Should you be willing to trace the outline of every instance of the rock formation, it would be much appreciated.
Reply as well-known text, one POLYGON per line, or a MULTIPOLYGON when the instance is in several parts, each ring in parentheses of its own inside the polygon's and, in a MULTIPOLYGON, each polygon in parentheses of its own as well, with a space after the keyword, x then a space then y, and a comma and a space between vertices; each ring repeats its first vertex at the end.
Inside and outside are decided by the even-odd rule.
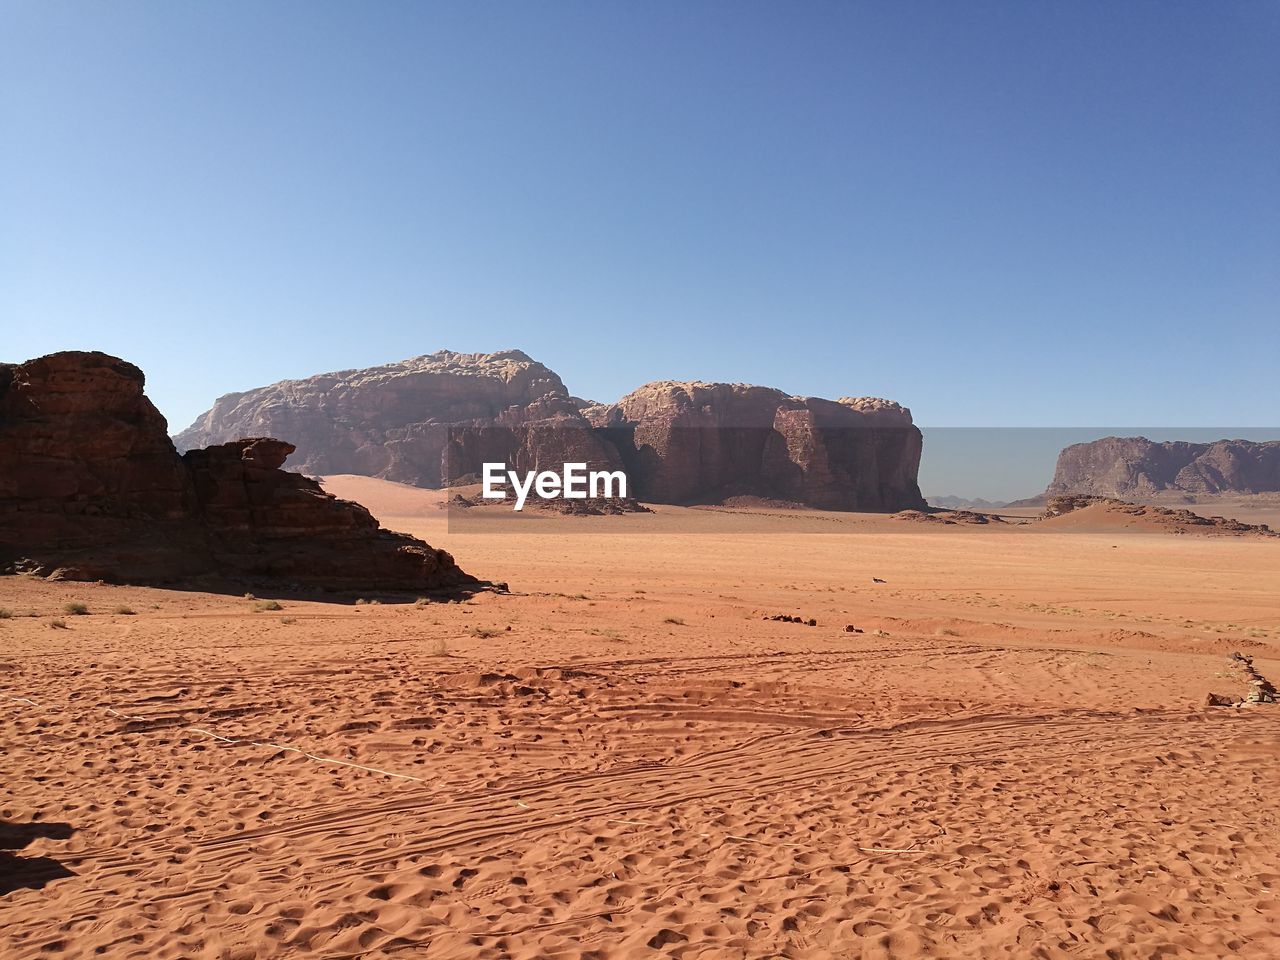
POLYGON ((297 445, 296 467, 314 474, 357 473, 431 488, 476 480, 484 461, 500 461, 517 470, 558 469, 564 462, 585 462, 590 469, 626 469, 633 498, 661 503, 716 503, 735 496, 759 496, 829 509, 892 510, 924 506, 916 481, 922 439, 907 410, 894 402, 872 398, 843 398, 839 401, 794 397, 769 388, 742 385, 662 382, 645 385, 614 405, 596 403, 571 396, 556 373, 517 350, 485 355, 444 352, 381 367, 324 375, 225 396, 176 439, 181 448, 266 434, 284 437, 297 445))
POLYGON ((998 515, 967 510, 940 510, 934 509, 929 511, 913 510, 900 511, 892 515, 891 519, 920 523, 950 525, 979 525, 1002 524, 1006 522, 998 515))
POLYGON ((1205 517, 1185 509, 1172 509, 1156 505, 1134 503, 1112 498, 1089 495, 1050 496, 1038 521, 1051 522, 1066 519, 1086 523, 1090 521, 1114 528, 1125 527, 1156 532, 1218 534, 1274 537, 1278 535, 1265 524, 1255 525, 1220 516, 1205 517))
POLYGON ((15 365, 0 365, 0 570, 58 574, 69 579, 169 582, 204 576, 267 578, 289 584, 337 589, 430 591, 478 584, 446 554, 410 537, 383 530, 363 506, 326 495, 315 481, 280 469, 294 445, 274 439, 248 438, 179 456, 168 436, 166 421, 144 395, 144 375, 136 366, 101 353, 64 352, 15 365))
POLYGON ((1168 493, 1203 494, 1249 494, 1280 492, 1280 441, 1256 442, 1224 439, 1213 443, 1155 442, 1142 437, 1124 438, 1110 437, 1066 447, 1059 455, 1054 477, 1045 493, 1047 497, 1075 494, 1122 498, 1139 498, 1168 493))
POLYGON ((907 409, 890 401, 868 398, 843 398, 837 401, 791 396, 770 388, 737 384, 662 381, 645 385, 611 406, 588 408, 586 416, 619 452, 638 499, 669 503, 709 503, 749 494, 827 509, 880 511, 924 507, 916 479, 923 441, 907 409))
POLYGON ((223 396, 190 427, 174 437, 180 450, 254 436, 278 436, 296 445, 295 469, 311 474, 358 474, 429 488, 478 479, 483 461, 503 462, 520 471, 557 468, 565 462, 585 462, 595 469, 617 469, 616 455, 599 441, 557 374, 520 351, 471 354, 441 352, 379 367, 330 373, 223 396))

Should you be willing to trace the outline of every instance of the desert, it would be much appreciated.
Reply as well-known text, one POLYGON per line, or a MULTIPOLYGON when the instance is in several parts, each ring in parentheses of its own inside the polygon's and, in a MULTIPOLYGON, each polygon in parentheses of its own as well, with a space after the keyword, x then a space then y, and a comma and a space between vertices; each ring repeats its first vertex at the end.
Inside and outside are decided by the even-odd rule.
POLYGON ((221 0, 4 0, 0 8, 0 960, 1271 960, 1280 956, 1280 384, 1276 373, 1280 295, 1280 16, 1274 3, 777 2, 221 0))
POLYGON ((901 524, 882 515, 656 506, 650 515, 534 520, 558 531, 451 536, 439 493, 364 477, 332 477, 325 489, 362 500, 383 524, 452 548, 469 568, 511 583, 511 592, 419 604, 389 595, 333 600, 270 599, 13 577, 2 583, 6 760, 5 829, 31 839, 7 855, 3 934, 6 956, 321 957, 509 957, 1272 956, 1280 943, 1274 775, 1280 728, 1273 706, 1207 707, 1208 694, 1243 695, 1247 682, 1230 655, 1243 651, 1264 675, 1280 676, 1280 551, 1268 540, 1115 530, 1091 533, 901 524), (814 627, 764 619, 782 611, 818 621, 814 627))

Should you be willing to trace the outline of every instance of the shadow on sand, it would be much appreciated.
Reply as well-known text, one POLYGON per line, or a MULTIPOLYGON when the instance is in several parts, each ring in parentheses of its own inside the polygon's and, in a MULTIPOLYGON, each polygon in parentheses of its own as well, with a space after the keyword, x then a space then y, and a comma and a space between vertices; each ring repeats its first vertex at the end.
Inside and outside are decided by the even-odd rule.
POLYGON ((7 851, 20 850, 38 838, 65 840, 73 834, 74 828, 68 823, 37 823, 18 824, 0 820, 0 897, 20 889, 40 889, 52 881, 77 875, 58 861, 49 857, 20 857, 7 851))

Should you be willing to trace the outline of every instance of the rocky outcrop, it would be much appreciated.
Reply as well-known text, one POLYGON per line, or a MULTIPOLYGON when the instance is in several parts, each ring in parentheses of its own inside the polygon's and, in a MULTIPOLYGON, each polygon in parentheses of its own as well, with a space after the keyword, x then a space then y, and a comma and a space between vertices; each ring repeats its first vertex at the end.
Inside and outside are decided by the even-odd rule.
POLYGON ((845 397, 837 401, 789 396, 775 389, 736 384, 652 383, 607 406, 570 395, 557 374, 518 350, 492 354, 460 354, 446 351, 394 364, 291 381, 224 397, 175 440, 183 447, 269 434, 297 444, 294 467, 315 474, 355 473, 431 488, 477 480, 483 462, 503 462, 517 471, 560 469, 565 462, 584 462, 591 469, 626 469, 632 497, 659 503, 717 503, 736 496, 756 496, 830 509, 893 510, 923 506, 916 480, 922 438, 907 409, 887 399, 845 397))
POLYGON ((1224 439, 1213 443, 1155 442, 1142 437, 1111 437, 1070 446, 1061 451, 1053 479, 1045 493, 1047 497, 1075 494, 1122 498, 1141 498, 1170 493, 1201 494, 1254 494, 1280 491, 1280 441, 1256 442, 1224 439))
POLYGON ((1005 524, 1004 520, 998 515, 967 510, 940 510, 932 509, 927 511, 915 510, 902 511, 892 515, 892 519, 919 523, 949 525, 976 525, 1005 524))
POLYGON ((647 384, 611 406, 588 408, 587 417, 618 451, 638 499, 666 503, 713 503, 747 494, 828 509, 881 511, 924 507, 916 479, 923 441, 907 409, 893 402, 871 398, 843 398, 837 401, 792 396, 770 388, 737 384, 663 381, 647 384))
POLYGON ((1278 535, 1265 524, 1255 525, 1220 516, 1202 516, 1185 509, 1172 509, 1156 505, 1133 503, 1113 498, 1089 495, 1066 495, 1048 498, 1044 510, 1038 520, 1051 523, 1062 519, 1093 521, 1109 527, 1128 527, 1133 529, 1177 533, 1219 534, 1273 537, 1278 535))
POLYGON ((616 456, 600 441, 578 409, 579 399, 570 396, 558 375, 520 351, 470 355, 445 351, 379 367, 330 373, 223 396, 190 427, 174 437, 180 450, 255 436, 278 436, 296 445, 293 468, 313 475, 358 474, 429 488, 477 480, 484 461, 503 462, 520 471, 558 468, 565 462, 585 462, 593 469, 617 469, 616 456))
POLYGON ((413 538, 382 529, 368 510, 356 502, 340 500, 324 492, 317 481, 280 469, 295 447, 274 438, 240 440, 185 453, 182 458, 194 485, 201 520, 206 530, 214 568, 247 576, 321 585, 332 590, 409 589, 453 588, 472 580, 459 569, 449 554, 413 538))
POLYGON ((136 366, 101 353, 65 352, 14 365, 0 365, 0 569, 84 579, 142 582, 170 582, 206 576, 260 579, 331 589, 437 590, 477 584, 445 553, 410 537, 383 530, 363 506, 326 495, 316 482, 280 468, 295 447, 279 440, 253 437, 179 455, 168 437, 166 421, 144 395, 144 375, 136 366))
POLYGON ((1232 653, 1228 661, 1232 673, 1236 673, 1249 687, 1248 693, 1241 697, 1211 693, 1207 695, 1206 706, 1249 706, 1257 704, 1274 704, 1280 696, 1275 687, 1255 666, 1253 657, 1236 651, 1232 653))

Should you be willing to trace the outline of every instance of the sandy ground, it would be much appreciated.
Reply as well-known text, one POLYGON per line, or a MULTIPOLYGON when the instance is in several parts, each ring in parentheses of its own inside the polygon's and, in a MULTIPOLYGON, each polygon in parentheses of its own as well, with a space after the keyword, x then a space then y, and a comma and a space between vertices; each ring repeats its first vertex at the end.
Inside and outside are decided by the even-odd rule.
MULTIPOLYGON (((1280 530, 1280 494, 1260 494, 1256 495, 1167 495, 1132 498, 1136 502, 1166 507, 1172 509, 1187 509, 1206 517, 1220 516, 1251 524, 1265 524, 1276 530, 1280 530)), ((1012 519, 1029 519, 1038 516, 1044 507, 1010 507, 996 508, 994 512, 1012 519)))
POLYGON ((466 569, 511 584, 512 594, 437 604, 324 602, 279 597, 280 611, 239 596, 0 578, 0 709, 4 776, 0 798, 0 957, 490 957, 495 958, 1272 957, 1280 955, 1280 708, 1204 708, 1205 694, 1245 692, 1229 652, 1251 653, 1262 672, 1280 679, 1280 542, 1116 532, 1091 534, 905 524, 869 517, 662 508, 656 513, 477 533, 452 532, 435 496, 339 478, 330 489, 363 498, 386 522, 452 550, 466 569), (817 619, 817 627, 762 619, 779 612, 817 619))

